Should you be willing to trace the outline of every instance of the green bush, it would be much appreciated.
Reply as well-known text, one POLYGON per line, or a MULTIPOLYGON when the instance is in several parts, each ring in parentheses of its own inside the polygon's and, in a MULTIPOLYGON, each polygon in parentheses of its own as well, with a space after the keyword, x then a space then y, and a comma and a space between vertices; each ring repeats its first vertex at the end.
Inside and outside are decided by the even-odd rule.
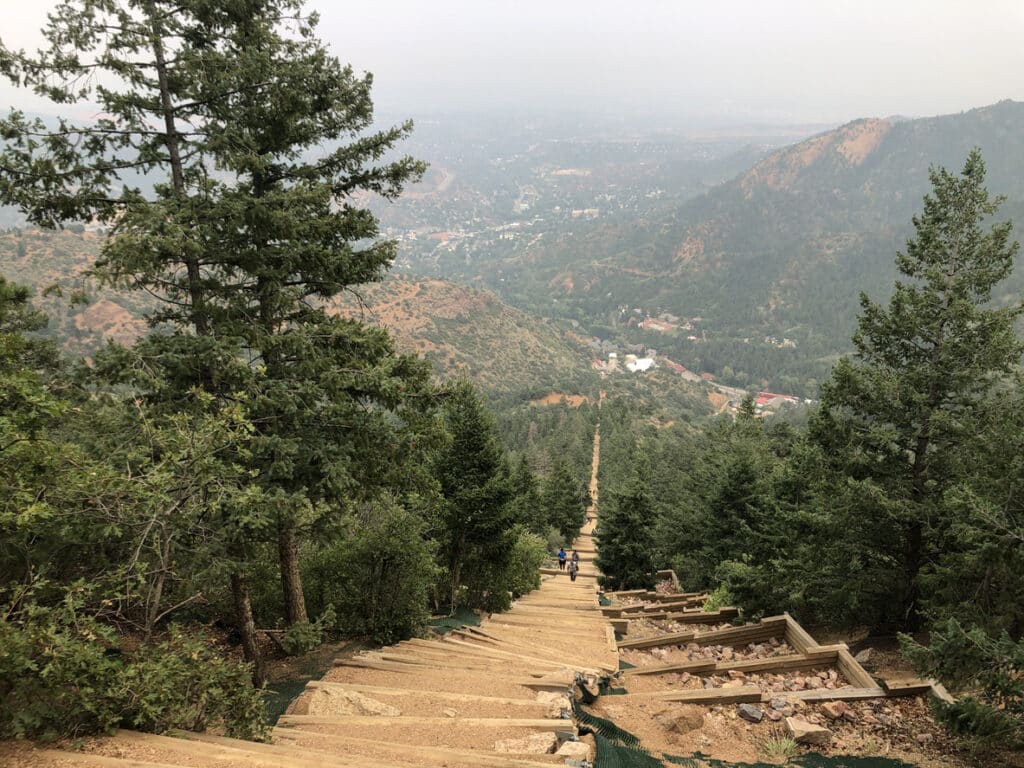
POLYGON ((512 550, 506 573, 506 580, 507 588, 516 598, 538 588, 540 584, 540 569, 548 557, 547 545, 544 539, 537 535, 524 530, 519 532, 512 550))
POLYGON ((287 628, 283 634, 281 642, 284 651, 289 655, 302 655, 322 644, 328 628, 336 624, 336 614, 332 605, 327 605, 318 619, 314 622, 305 622, 297 623, 287 628))
POLYGON ((322 610, 329 604, 337 607, 337 629, 347 633, 370 635, 376 642, 388 643, 413 636, 423 631, 429 619, 428 603, 437 575, 432 544, 423 535, 424 524, 417 515, 392 502, 378 502, 353 528, 350 535, 320 550, 305 564, 304 575, 310 607, 322 610))
POLYGON ((262 692, 252 686, 251 672, 246 665, 227 657, 200 632, 171 627, 169 639, 159 643, 144 644, 126 660, 119 677, 115 700, 121 708, 120 723, 138 730, 159 733, 174 729, 202 731, 211 725, 223 725, 228 736, 241 739, 266 740, 267 732, 262 692))
POLYGON ((935 704, 935 716, 954 733, 963 738, 972 749, 982 751, 997 747, 1019 750, 1024 746, 1024 641, 1011 637, 1008 633, 990 634, 978 627, 965 627, 953 618, 933 627, 928 646, 921 645, 908 635, 900 635, 901 649, 922 676, 938 678, 960 696, 954 704, 935 704))
POLYGON ((709 596, 703 606, 703 611, 715 611, 723 607, 730 607, 735 605, 735 599, 730 590, 728 585, 723 583, 718 586, 709 596))
POLYGON ((211 725, 222 725, 229 735, 253 739, 266 738, 262 693, 252 687, 248 666, 222 656, 202 633, 172 629, 168 640, 142 644, 130 653, 121 652, 116 632, 82 612, 74 597, 69 597, 57 607, 45 607, 22 601, 16 606, 7 605, 0 619, 0 738, 25 737, 47 740, 106 732, 120 726, 159 733, 174 728, 202 730, 211 725))
POLYGON ((79 736, 111 730, 119 722, 119 711, 111 693, 118 689, 123 665, 118 653, 115 632, 91 619, 76 615, 74 603, 69 602, 50 610, 30 603, 11 613, 5 612, 0 621, 0 738, 23 737, 51 740, 64 736, 79 736))

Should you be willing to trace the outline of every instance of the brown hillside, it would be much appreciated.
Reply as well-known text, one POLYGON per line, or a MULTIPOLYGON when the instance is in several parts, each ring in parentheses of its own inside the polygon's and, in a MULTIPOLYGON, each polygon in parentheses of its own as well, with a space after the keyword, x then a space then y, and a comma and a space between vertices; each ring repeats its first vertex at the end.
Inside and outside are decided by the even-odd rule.
POLYGON ((361 286, 356 293, 343 296, 334 302, 334 310, 345 316, 379 324, 391 331, 400 350, 417 354, 431 361, 437 374, 443 377, 467 375, 489 389, 508 392, 547 391, 554 389, 571 393, 589 387, 594 375, 589 369, 589 358, 576 342, 545 322, 506 305, 490 292, 433 279, 408 279, 395 277, 378 284, 361 286))
POLYGON ((891 121, 879 119, 862 119, 774 153, 755 165, 741 180, 741 187, 748 196, 758 187, 767 187, 773 190, 792 188, 804 170, 813 164, 826 158, 835 158, 850 166, 860 165, 876 149, 892 127, 891 121))

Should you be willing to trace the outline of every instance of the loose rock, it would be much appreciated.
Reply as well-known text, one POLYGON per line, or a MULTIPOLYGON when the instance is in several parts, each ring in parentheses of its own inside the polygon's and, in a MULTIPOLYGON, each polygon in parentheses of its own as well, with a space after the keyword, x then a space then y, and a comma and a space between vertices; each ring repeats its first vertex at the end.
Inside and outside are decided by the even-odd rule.
POLYGON ((787 717, 786 722, 787 732, 798 743, 820 746, 828 745, 832 739, 832 732, 828 729, 794 717, 787 717))
POLYGON ((590 748, 587 744, 577 741, 566 741, 558 749, 556 753, 557 755, 572 759, 590 761, 590 748))
POLYGON ((553 754, 558 746, 558 739, 555 733, 545 732, 547 733, 536 733, 526 737, 517 739, 507 739, 494 742, 494 752, 521 754, 553 754))
POLYGON ((655 719, 662 727, 671 732, 682 734, 688 733, 703 727, 705 718, 703 707, 696 705, 678 705, 665 710, 657 715, 655 719))
POLYGON ((760 707, 746 703, 742 703, 738 705, 738 713, 741 718, 753 723, 759 723, 763 718, 764 714, 760 707))

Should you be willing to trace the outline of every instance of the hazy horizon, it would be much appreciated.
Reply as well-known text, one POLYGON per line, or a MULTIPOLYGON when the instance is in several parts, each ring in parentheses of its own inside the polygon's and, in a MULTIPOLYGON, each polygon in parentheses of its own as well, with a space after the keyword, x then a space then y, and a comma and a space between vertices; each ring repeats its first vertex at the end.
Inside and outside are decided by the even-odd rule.
MULTIPOLYGON (((1008 0, 882 3, 877 1, 824 4, 802 0, 768 3, 746 0, 711 6, 655 0, 628 7, 608 0, 502 3, 441 0, 431 3, 391 0, 341 7, 326 0, 313 0, 308 7, 321 13, 320 34, 338 57, 360 71, 374 72, 377 110, 416 117, 458 112, 529 115, 587 115, 668 125, 835 124, 861 117, 898 115, 921 116, 958 112, 1005 99, 1024 99, 1019 73, 1024 69, 1024 5, 1008 0)), ((53 0, 7 9, 2 40, 9 48, 34 47, 53 0)), ((0 82, 0 106, 50 112, 44 101, 0 82)))

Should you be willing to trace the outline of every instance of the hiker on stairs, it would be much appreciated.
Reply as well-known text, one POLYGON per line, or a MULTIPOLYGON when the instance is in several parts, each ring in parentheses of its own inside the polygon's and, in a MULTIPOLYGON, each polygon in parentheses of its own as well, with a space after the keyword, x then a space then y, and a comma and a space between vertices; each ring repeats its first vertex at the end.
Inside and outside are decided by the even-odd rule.
POLYGON ((566 560, 567 556, 563 546, 559 551, 558 556, 559 570, 565 570, 566 564, 566 560))
POLYGON ((575 582, 577 576, 578 568, 578 559, 574 559, 569 562, 568 571, 571 581, 575 582))

